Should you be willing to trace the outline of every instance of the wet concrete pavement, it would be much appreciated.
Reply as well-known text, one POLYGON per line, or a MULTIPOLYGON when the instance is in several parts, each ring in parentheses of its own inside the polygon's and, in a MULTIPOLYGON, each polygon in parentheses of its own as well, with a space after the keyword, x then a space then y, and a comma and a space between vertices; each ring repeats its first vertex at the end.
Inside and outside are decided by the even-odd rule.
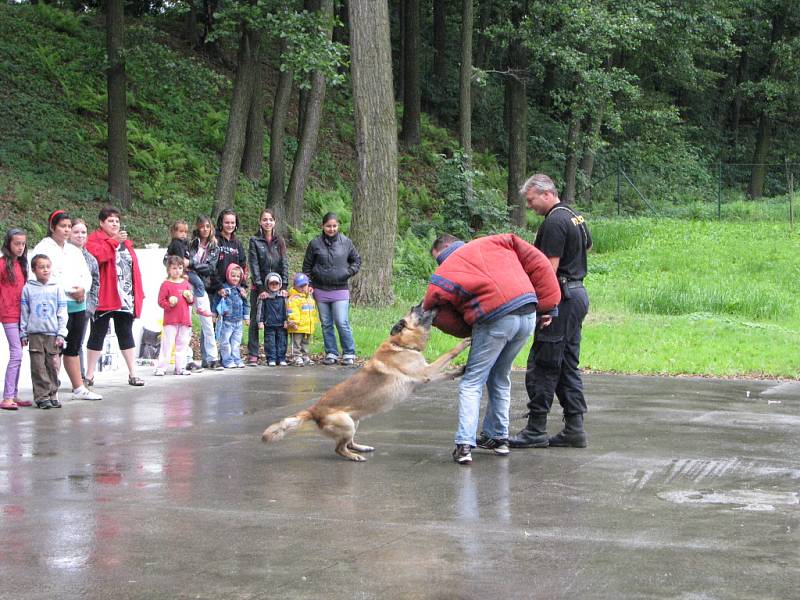
MULTIPOLYGON (((587 375, 589 448, 517 450, 506 459, 476 450, 471 468, 455 465, 451 459, 457 387, 451 383, 422 388, 407 403, 361 424, 359 439, 378 448, 366 463, 350 463, 334 455, 331 442, 309 428, 268 447, 259 438, 264 426, 309 404, 309 400, 350 372, 339 366, 248 370, 148 379, 145 389, 101 383, 102 402, 66 402, 62 410, 25 409, 0 416, 0 599, 280 598, 363 599, 574 598, 800 598, 800 384, 587 375)), ((524 411, 523 373, 514 373, 514 414, 524 411)))

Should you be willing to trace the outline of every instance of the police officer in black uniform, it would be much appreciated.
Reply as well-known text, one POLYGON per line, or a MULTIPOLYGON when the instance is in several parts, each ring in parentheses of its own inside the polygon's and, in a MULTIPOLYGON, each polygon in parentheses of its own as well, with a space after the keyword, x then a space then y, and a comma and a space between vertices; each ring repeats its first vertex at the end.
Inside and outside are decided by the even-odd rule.
POLYGON ((588 296, 583 284, 587 271, 587 252, 592 246, 591 237, 583 217, 560 201, 553 180, 545 174, 535 174, 527 180, 519 192, 525 196, 528 207, 546 218, 537 233, 534 245, 550 259, 561 286, 562 297, 557 316, 541 315, 527 363, 526 381, 529 414, 527 426, 509 440, 510 447, 518 448, 557 446, 562 447, 585 447, 587 443, 583 422, 587 406, 584 398, 582 379, 578 368, 582 325, 589 306, 588 296), (555 394, 563 409, 565 425, 561 432, 549 439, 546 430, 547 416, 555 394))

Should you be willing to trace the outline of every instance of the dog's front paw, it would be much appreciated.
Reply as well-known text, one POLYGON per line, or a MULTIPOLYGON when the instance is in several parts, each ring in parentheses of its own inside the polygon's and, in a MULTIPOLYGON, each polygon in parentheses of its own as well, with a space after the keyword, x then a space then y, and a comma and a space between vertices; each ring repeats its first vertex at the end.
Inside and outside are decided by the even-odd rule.
POLYGON ((464 375, 466 369, 466 365, 457 368, 449 371, 449 377, 452 381, 464 375))

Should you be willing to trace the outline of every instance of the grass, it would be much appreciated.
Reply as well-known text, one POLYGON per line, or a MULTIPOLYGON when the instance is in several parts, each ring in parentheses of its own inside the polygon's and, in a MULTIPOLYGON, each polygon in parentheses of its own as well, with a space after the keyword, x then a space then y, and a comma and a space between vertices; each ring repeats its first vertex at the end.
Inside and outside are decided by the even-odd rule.
MULTIPOLYGON (((800 268, 796 259, 800 250, 800 234, 783 224, 761 223, 698 222, 680 220, 630 219, 590 221, 596 249, 590 255, 590 274, 586 281, 592 304, 584 328, 582 367, 592 370, 627 373, 675 375, 740 376, 800 378, 800 353, 796 350, 800 332, 800 268)), ((351 317, 359 353, 368 357, 387 335, 391 325, 424 295, 424 281, 398 281, 400 299, 393 306, 373 309, 353 307, 351 317)), ((432 359, 454 345, 454 339, 434 331, 426 355, 432 359)), ((516 366, 524 369, 527 346, 516 359, 516 366)))

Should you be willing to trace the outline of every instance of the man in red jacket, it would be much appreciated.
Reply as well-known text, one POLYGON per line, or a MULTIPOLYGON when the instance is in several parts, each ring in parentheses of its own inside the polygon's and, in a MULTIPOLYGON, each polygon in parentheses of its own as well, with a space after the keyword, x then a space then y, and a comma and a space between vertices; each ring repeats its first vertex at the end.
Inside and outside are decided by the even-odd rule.
POLYGON ((424 310, 439 309, 434 325, 446 333, 460 337, 473 337, 464 375, 459 386, 459 421, 455 439, 454 461, 460 464, 471 464, 471 449, 477 445, 501 455, 508 455, 508 433, 510 398, 510 372, 514 358, 535 329, 536 311, 545 312, 555 309, 561 298, 558 282, 548 259, 532 245, 512 234, 500 234, 477 239, 466 244, 451 235, 439 236, 430 251, 440 265, 431 278, 423 304, 424 310), (488 389, 489 398, 480 438, 476 439, 483 385, 488 389))

